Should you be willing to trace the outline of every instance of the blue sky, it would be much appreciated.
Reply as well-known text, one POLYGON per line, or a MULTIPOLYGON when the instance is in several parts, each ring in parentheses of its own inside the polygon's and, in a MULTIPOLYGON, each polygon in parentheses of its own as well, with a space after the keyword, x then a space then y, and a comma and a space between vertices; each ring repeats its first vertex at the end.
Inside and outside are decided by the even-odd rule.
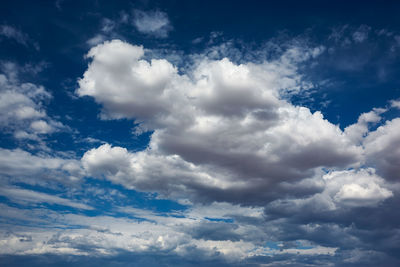
POLYGON ((56 1, 2 1, 0 12, 0 266, 216 266, 400 266, 400 217, 396 211, 400 202, 400 80, 400 24, 398 20, 400 4, 388 1, 304 1, 81 1, 60 0, 56 1))

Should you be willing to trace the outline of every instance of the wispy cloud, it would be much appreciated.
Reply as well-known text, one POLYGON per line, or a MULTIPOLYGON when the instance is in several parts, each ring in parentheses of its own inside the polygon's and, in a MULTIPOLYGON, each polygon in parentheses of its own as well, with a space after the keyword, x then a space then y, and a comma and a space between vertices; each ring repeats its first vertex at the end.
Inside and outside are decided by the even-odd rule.
POLYGON ((71 200, 48 194, 30 190, 13 187, 4 187, 0 189, 0 195, 6 197, 11 200, 18 203, 40 203, 55 204, 80 209, 88 210, 92 210, 93 208, 85 204, 72 201, 71 200))
POLYGON ((168 17, 166 13, 157 10, 155 11, 149 11, 135 10, 134 13, 133 24, 139 32, 161 38, 167 37, 170 30, 172 30, 172 26, 168 17))
POLYGON ((36 50, 39 50, 39 45, 35 42, 33 42, 27 34, 10 25, 2 24, 4 25, 0 25, 0 36, 3 36, 10 39, 14 40, 18 43, 23 45, 27 47, 32 44, 36 50))

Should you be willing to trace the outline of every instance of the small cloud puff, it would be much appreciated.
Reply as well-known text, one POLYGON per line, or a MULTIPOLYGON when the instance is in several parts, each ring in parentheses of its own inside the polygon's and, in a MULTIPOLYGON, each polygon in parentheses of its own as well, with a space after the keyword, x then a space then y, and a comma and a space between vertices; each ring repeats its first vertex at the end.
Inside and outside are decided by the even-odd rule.
POLYGON ((144 34, 151 35, 160 38, 167 38, 168 34, 172 29, 169 19, 166 13, 159 11, 149 11, 147 12, 139 10, 135 10, 134 13, 133 25, 135 26, 138 31, 144 34))

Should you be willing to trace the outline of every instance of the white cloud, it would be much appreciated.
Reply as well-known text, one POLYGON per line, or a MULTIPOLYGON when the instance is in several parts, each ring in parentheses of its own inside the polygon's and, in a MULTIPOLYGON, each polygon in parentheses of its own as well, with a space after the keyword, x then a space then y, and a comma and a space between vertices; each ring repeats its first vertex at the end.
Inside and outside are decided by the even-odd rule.
POLYGON ((369 132, 369 128, 367 127, 371 124, 375 124, 378 123, 381 119, 381 114, 387 110, 385 109, 379 108, 375 108, 371 111, 366 113, 361 114, 358 119, 357 123, 347 126, 344 131, 347 136, 354 142, 357 143, 361 143, 369 132))
MULTIPOLYGON (((0 254, 28 255, 49 253, 56 254, 108 256, 116 254, 122 250, 135 253, 166 252, 170 255, 174 255, 199 260, 203 257, 214 259, 223 259, 229 262, 241 261, 248 257, 282 254, 334 255, 336 249, 327 247, 315 246, 309 242, 301 241, 296 245, 289 248, 277 249, 265 248, 265 242, 269 237, 252 224, 242 223, 211 222, 198 213, 202 208, 180 213, 185 217, 160 215, 144 210, 124 208, 121 210, 147 220, 135 220, 124 217, 118 218, 107 216, 87 216, 67 213, 61 215, 49 210, 41 209, 22 210, 1 204, 0 216, 8 218, 21 219, 29 222, 43 219, 42 223, 49 224, 46 228, 42 229, 20 226, 17 233, 9 233, 0 230, 0 254), (306 244, 308 248, 296 248, 302 246, 306 244), (233 238, 238 236, 242 238, 233 238), (75 227, 67 227, 71 225, 75 227)), ((257 209, 247 208, 225 204, 218 204, 210 206, 215 212, 221 214, 237 214, 244 217, 248 214, 260 213, 257 209), (223 207, 228 210, 216 209, 223 207)))
POLYGON ((146 34, 151 35, 158 37, 163 38, 167 37, 169 32, 172 28, 170 22, 166 13, 159 11, 147 11, 147 12, 139 10, 134 10, 133 24, 139 32, 146 34))
POLYGON ((0 195, 6 197, 14 202, 21 203, 42 203, 55 204, 72 207, 74 208, 88 210, 92 210, 93 208, 85 204, 72 201, 68 199, 63 198, 56 196, 25 189, 10 187, 2 187, 0 190, 0 195))
POLYGON ((30 83, 26 83, 20 84, 11 82, 5 75, 0 74, 0 101, 1 117, 0 122, 5 126, 16 120, 20 120, 36 118, 45 117, 46 113, 41 108, 40 101, 43 99, 48 99, 51 95, 41 86, 37 86, 30 83))
POLYGON ((135 116, 139 119, 147 119, 157 114, 165 112, 166 104, 168 96, 172 102, 173 95, 169 96, 162 92, 177 70, 166 60, 152 60, 150 63, 144 60, 140 60, 144 53, 143 47, 137 46, 132 46, 121 41, 114 40, 95 47, 89 51, 88 56, 94 59, 91 64, 91 70, 87 71, 84 76, 79 82, 80 87, 77 92, 81 96, 96 96, 96 101, 104 105, 105 111, 102 116, 113 118, 121 118, 125 116, 131 117, 135 116), (136 87, 136 90, 132 90, 132 85, 136 87), (115 90, 109 91, 112 86, 115 90))
POLYGON ((365 150, 367 163, 377 168, 377 171, 384 177, 389 180, 394 181, 398 180, 400 176, 400 145, 400 137, 398 133, 400 132, 400 118, 396 118, 387 122, 383 125, 379 127, 374 131, 370 132, 364 141, 365 150))
POLYGON ((85 153, 85 154, 82 160, 84 168, 91 174, 95 176, 102 175, 117 175, 130 167, 130 161, 129 154, 126 149, 118 147, 111 148, 111 146, 107 144, 104 144, 97 149, 93 149, 85 153))
MULTIPOLYGON (((0 127, 5 131, 13 133, 14 137, 18 139, 29 139, 39 141, 42 139, 37 135, 44 134, 49 134, 64 129, 68 129, 63 124, 54 120, 48 116, 44 108, 44 102, 50 100, 52 96, 43 86, 37 85, 30 83, 24 83, 19 81, 19 73, 21 68, 15 64, 10 62, 6 62, 2 64, 2 68, 6 75, 0 73, 0 127)), ((33 66, 26 66, 30 72, 33 66)))
POLYGON ((92 48, 87 55, 93 59, 79 84, 78 94, 91 96, 103 106, 102 118, 135 118, 141 125, 139 131, 154 130, 148 150, 131 153, 122 148, 105 145, 87 152, 82 159, 83 164, 90 175, 101 177, 95 170, 106 170, 103 174, 106 178, 131 188, 148 191, 157 191, 169 196, 188 197, 206 200, 233 201, 246 203, 266 201, 282 189, 281 182, 294 182, 312 176, 315 169, 321 167, 342 167, 357 163, 361 155, 361 148, 356 146, 338 127, 325 120, 320 112, 311 113, 309 109, 293 105, 280 98, 281 93, 298 87, 302 80, 296 72, 296 64, 317 55, 313 48, 304 55, 294 48, 283 54, 279 60, 257 64, 252 63, 236 65, 227 59, 217 60, 201 59, 190 73, 180 75, 172 64, 163 59, 147 61, 143 59, 144 51, 141 47, 115 40, 92 48), (106 163, 102 155, 113 154, 123 157, 120 162, 106 163))
POLYGON ((36 120, 38 121, 33 121, 30 126, 35 132, 40 133, 50 133, 54 131, 54 128, 53 128, 46 122, 42 120, 36 120))
POLYGON ((0 163, 0 174, 5 181, 7 179, 14 183, 23 181, 25 183, 46 185, 53 182, 64 183, 75 183, 83 174, 79 161, 71 159, 64 159, 47 155, 34 155, 20 149, 12 149, 14 150, 0 148, 0 158, 2 159, 0 163))
MULTIPOLYGON (((349 218, 346 218, 345 212, 352 208, 363 207, 374 208, 382 204, 385 200, 393 197, 394 193, 398 191, 398 185, 386 182, 383 178, 376 174, 375 168, 368 168, 367 169, 331 171, 329 173, 316 175, 312 180, 316 183, 322 183, 321 191, 313 194, 307 197, 282 197, 268 204, 266 210, 266 214, 276 212, 282 212, 281 216, 296 216, 306 221, 313 221, 314 218, 317 221, 327 215, 336 214, 342 214, 343 218, 352 221, 354 215, 350 213, 349 218)), ((333 222, 336 220, 330 217, 329 221, 333 222)), ((300 188, 296 187, 297 191, 300 188)))
POLYGON ((391 107, 395 108, 400 109, 400 100, 395 101, 397 100, 393 100, 389 103, 391 103, 391 107))
POLYGON ((327 194, 336 202, 342 205, 355 207, 356 206, 375 206, 384 200, 393 196, 393 192, 387 189, 384 180, 380 177, 376 175, 374 169, 362 169, 358 171, 338 171, 329 173, 323 177, 327 183, 325 191, 323 194, 327 194))

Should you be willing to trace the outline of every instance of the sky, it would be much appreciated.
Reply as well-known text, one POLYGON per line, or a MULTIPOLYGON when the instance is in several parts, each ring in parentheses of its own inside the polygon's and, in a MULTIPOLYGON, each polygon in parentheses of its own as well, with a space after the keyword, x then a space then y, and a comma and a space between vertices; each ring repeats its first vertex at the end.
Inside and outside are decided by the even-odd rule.
POLYGON ((71 1, 16 1, 0 2, 0 266, 350 266, 400 266, 400 134, 400 3, 393 1, 177 1, 71 1))

